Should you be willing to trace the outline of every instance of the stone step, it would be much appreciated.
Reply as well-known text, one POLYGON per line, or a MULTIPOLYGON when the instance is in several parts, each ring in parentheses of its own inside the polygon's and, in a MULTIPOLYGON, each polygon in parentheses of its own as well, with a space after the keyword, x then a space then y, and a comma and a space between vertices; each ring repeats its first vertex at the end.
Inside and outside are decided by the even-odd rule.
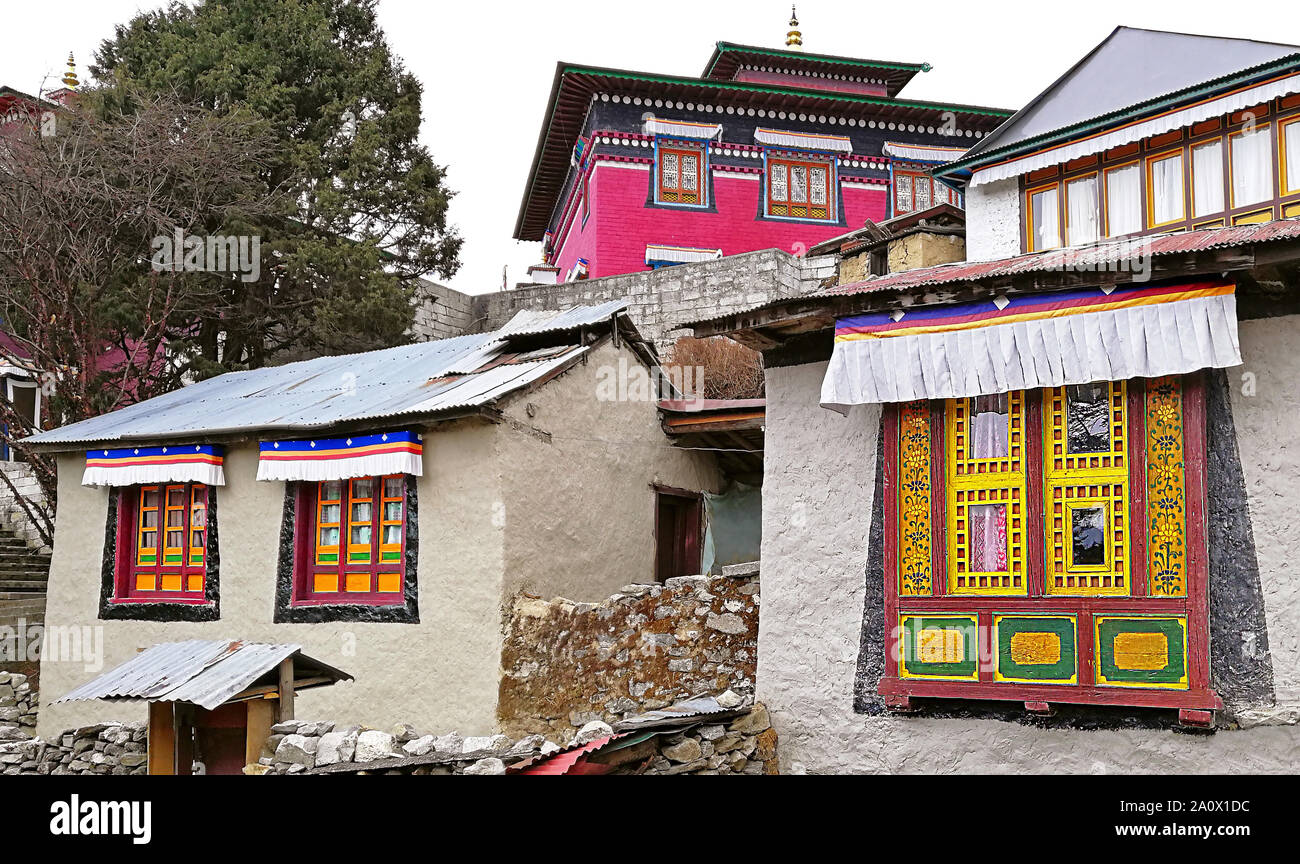
POLYGON ((9 592, 13 591, 26 592, 38 592, 43 594, 47 587, 47 580, 43 579, 37 580, 33 579, 21 580, 6 579, 0 581, 0 592, 9 592))

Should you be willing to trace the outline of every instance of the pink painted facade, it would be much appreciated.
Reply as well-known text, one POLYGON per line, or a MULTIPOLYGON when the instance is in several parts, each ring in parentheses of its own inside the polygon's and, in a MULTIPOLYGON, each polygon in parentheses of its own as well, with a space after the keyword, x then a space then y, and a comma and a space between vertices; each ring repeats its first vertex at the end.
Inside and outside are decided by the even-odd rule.
MULTIPOLYGON (((565 223, 555 241, 556 262, 563 280, 572 272, 580 257, 589 263, 589 278, 650 270, 644 258, 647 244, 716 249, 727 255, 773 248, 796 253, 845 232, 844 224, 778 220, 759 216, 763 174, 713 170, 713 208, 646 206, 652 167, 650 162, 617 162, 596 160, 588 176, 586 205, 575 196, 567 211, 565 223)), ((881 183, 841 183, 845 223, 856 226, 886 218, 888 186, 881 183)))

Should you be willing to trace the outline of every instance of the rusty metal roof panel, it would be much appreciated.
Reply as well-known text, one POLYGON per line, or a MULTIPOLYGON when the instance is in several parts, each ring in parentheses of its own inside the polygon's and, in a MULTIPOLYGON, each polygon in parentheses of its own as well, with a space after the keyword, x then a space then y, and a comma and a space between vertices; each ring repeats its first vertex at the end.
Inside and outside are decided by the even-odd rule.
POLYGON ((448 410, 479 407, 551 374, 559 366, 575 360, 582 350, 576 344, 559 358, 539 359, 534 362, 506 361, 489 369, 483 367, 511 352, 508 340, 522 334, 561 334, 585 325, 606 322, 627 306, 622 300, 590 307, 579 307, 521 319, 517 329, 464 336, 349 355, 323 357, 279 366, 221 375, 122 409, 30 437, 29 442, 39 445, 158 440, 268 431, 306 434, 335 425, 422 415, 448 410))
POLYGON ((627 310, 628 304, 626 300, 615 300, 592 306, 579 306, 561 310, 537 310, 523 309, 516 313, 496 334, 502 338, 575 330, 609 320, 616 315, 627 310))
MULTIPOLYGON (((195 704, 210 710, 220 705, 277 667, 282 660, 300 654, 301 645, 252 643, 228 640, 191 640, 183 642, 162 643, 151 646, 120 665, 57 699, 56 703, 101 699, 114 700, 179 701, 195 704)), ((351 676, 301 654, 303 659, 336 680, 351 679, 351 676)))
POLYGON ((612 728, 617 732, 673 727, 690 725, 710 719, 724 719, 741 715, 749 712, 753 705, 747 704, 733 708, 723 708, 714 696, 696 696, 665 708, 651 711, 615 723, 612 728))

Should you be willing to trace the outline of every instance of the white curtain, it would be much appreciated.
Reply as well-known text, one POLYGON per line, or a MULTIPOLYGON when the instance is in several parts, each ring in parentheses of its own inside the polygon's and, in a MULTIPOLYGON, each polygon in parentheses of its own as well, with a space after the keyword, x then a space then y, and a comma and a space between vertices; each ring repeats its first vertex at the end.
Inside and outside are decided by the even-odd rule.
POLYGON ((1233 207, 1243 206, 1270 200, 1273 196, 1273 173, 1270 130, 1266 127, 1254 132, 1233 137, 1231 147, 1232 167, 1233 207))
POLYGON ((1060 246, 1058 191, 1053 188, 1032 195, 1034 209, 1033 216, 1036 236, 1034 250, 1054 249, 1060 246))
POLYGON ((1284 139, 1285 157, 1287 169, 1287 184, 1290 188, 1284 191, 1293 191, 1300 190, 1300 123, 1292 123, 1284 128, 1284 139))
POLYGON ((1099 218, 1097 180, 1095 176, 1072 181, 1067 184, 1067 220, 1068 244, 1073 245, 1092 243, 1099 239, 1099 218))
POLYGON ((1217 141, 1193 148, 1193 215, 1198 217, 1222 212, 1224 208, 1223 191, 1223 158, 1221 142, 1217 141))
POLYGON ((1108 236, 1118 236, 1139 232, 1143 226, 1141 210, 1140 182, 1141 176, 1139 166, 1135 164, 1106 172, 1107 222, 1108 236))
POLYGON ((975 397, 972 427, 971 458, 980 459, 1006 457, 1009 453, 1009 418, 1006 394, 995 394, 975 397))
POLYGON ((1184 187, 1182 154, 1165 158, 1151 163, 1151 192, 1153 199, 1152 208, 1155 224, 1163 224, 1182 220, 1184 216, 1184 187))

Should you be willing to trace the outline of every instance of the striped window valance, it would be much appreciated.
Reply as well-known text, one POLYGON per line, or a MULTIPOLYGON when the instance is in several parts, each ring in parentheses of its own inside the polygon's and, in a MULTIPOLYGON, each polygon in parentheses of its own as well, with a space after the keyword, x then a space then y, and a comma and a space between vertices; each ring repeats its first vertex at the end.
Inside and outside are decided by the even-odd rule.
POLYGON ((89 450, 81 485, 92 486, 128 486, 153 483, 182 482, 197 482, 215 486, 225 485, 222 447, 198 444, 89 450))
POLYGON ((718 139, 722 132, 722 124, 704 123, 648 117, 644 122, 643 127, 644 134, 658 136, 703 140, 711 140, 718 139))
POLYGON ((1214 281, 1108 291, 1100 288, 998 299, 974 303, 862 315, 837 319, 834 351, 821 389, 821 405, 842 411, 850 405, 969 397, 1027 389, 1171 375, 1241 364, 1233 283, 1214 281))
POLYGON ((268 441, 261 442, 257 479, 269 481, 323 481, 393 474, 422 475, 422 435, 407 431, 395 431, 342 438, 268 441))
POLYGON ((828 151, 847 154, 852 152, 852 145, 848 136, 841 136, 811 133, 803 133, 760 127, 755 130, 754 135, 756 141, 761 144, 772 146, 811 150, 828 151))

